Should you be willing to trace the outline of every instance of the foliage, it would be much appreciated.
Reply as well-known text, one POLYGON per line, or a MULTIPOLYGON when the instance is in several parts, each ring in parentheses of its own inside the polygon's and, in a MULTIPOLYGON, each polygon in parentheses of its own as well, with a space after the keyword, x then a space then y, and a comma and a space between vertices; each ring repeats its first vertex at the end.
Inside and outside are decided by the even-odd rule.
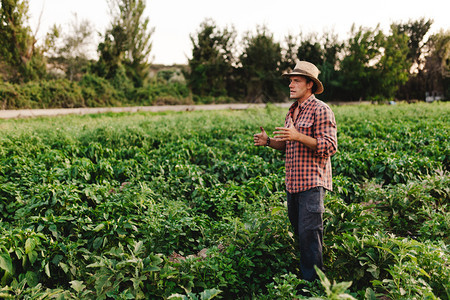
POLYGON ((259 26, 254 34, 248 32, 243 41, 243 50, 240 57, 241 69, 241 78, 246 81, 245 93, 247 101, 254 102, 279 102, 279 99, 285 98, 285 93, 287 85, 281 78, 281 73, 280 66, 282 61, 281 48, 280 43, 275 41, 272 33, 264 26, 259 26))
POLYGON ((8 74, 6 74, 6 79, 16 83, 40 78, 46 73, 45 66, 45 60, 39 48, 35 46, 36 41, 31 32, 30 28, 26 23, 28 19, 28 0, 2 0, 0 7, 0 59, 9 67, 8 74))
POLYGON ((92 74, 85 74, 81 79, 78 84, 82 88, 82 92, 86 106, 91 107, 114 106, 120 106, 123 99, 123 95, 112 86, 110 82, 103 78, 92 74))
POLYGON ((187 73, 188 84, 192 92, 196 95, 201 97, 210 96, 214 97, 232 95, 233 93, 233 86, 236 82, 233 78, 235 71, 234 65, 235 63, 233 54, 234 50, 236 33, 233 28, 221 30, 217 29, 216 24, 211 20, 207 19, 200 24, 200 28, 195 36, 191 35, 190 38, 193 46, 192 57, 188 62, 190 71, 187 73))
POLYGON ((300 41, 296 47, 291 44, 293 41, 288 40, 288 48, 290 47, 294 49, 287 51, 287 56, 285 56, 282 70, 292 69, 295 64, 296 59, 309 61, 317 65, 320 71, 320 79, 326 88, 323 94, 320 95, 321 99, 328 100, 334 100, 343 98, 341 96, 343 83, 339 81, 338 65, 339 61, 338 56, 342 50, 343 46, 341 42, 338 41, 337 35, 327 32, 320 38, 315 34, 304 35, 300 33, 300 41), (297 55, 293 55, 295 51, 297 55))
POLYGON ((302 38, 299 44, 297 51, 297 57, 301 60, 305 60, 310 62, 318 66, 322 65, 324 58, 324 51, 322 45, 315 34, 310 34, 312 35, 302 38))
POLYGON ((91 41, 93 33, 92 28, 92 24, 86 19, 79 21, 78 20, 76 13, 71 23, 67 27, 69 28, 63 30, 61 26, 54 25, 49 33, 47 33, 45 44, 45 51, 49 57, 49 61, 55 70, 50 70, 50 73, 57 73, 53 76, 58 76, 57 70, 64 72, 66 77, 70 80, 79 80, 89 63, 88 46, 91 41))
POLYGON ((351 31, 351 36, 346 43, 345 47, 346 51, 345 56, 341 63, 342 77, 342 82, 344 82, 344 91, 346 94, 345 98, 353 100, 364 99, 370 98, 378 88, 371 83, 376 82, 377 78, 376 70, 374 66, 374 62, 377 62, 381 56, 380 49, 382 46, 383 38, 383 34, 377 26, 374 30, 360 27, 358 30, 353 24, 351 31))
POLYGON ((81 107, 85 106, 84 100, 80 86, 75 82, 70 81, 66 79, 57 79, 53 80, 43 81, 40 83, 33 81, 20 85, 16 84, 0 83, 0 95, 4 96, 4 101, 2 105, 5 109, 30 108, 68 108, 81 107))
POLYGON ((395 23, 391 24, 391 30, 400 34, 405 34, 408 38, 408 53, 405 62, 409 63, 410 67, 410 73, 407 82, 399 87, 396 97, 400 99, 410 100, 411 99, 424 99, 425 93, 432 91, 434 87, 430 87, 427 83, 429 75, 427 73, 435 68, 435 66, 430 68, 424 65, 427 60, 428 60, 430 44, 430 39, 426 40, 428 33, 433 22, 433 20, 426 20, 422 18, 417 20, 411 20, 405 23, 395 23))
POLYGON ((418 69, 423 63, 423 59, 422 55, 424 52, 424 47, 426 46, 426 42, 424 39, 430 28, 433 23, 432 19, 426 20, 425 18, 421 18, 417 20, 411 20, 405 23, 394 23, 391 25, 391 29, 401 34, 405 34, 408 38, 408 52, 407 59, 410 63, 410 65, 414 65, 418 69))
POLYGON ((193 104, 191 97, 190 92, 188 88, 185 84, 177 82, 169 82, 159 79, 161 80, 156 80, 150 83, 146 86, 141 88, 135 89, 131 98, 133 100, 133 104, 146 105, 163 105, 186 104, 193 104))
POLYGON ((429 38, 428 45, 430 53, 426 58, 424 70, 426 74, 426 81, 428 90, 431 91, 439 92, 448 100, 450 96, 450 90, 449 86, 450 80, 450 30, 444 31, 443 30, 438 33, 433 35, 429 38))
MULTIPOLYGON (((319 78, 326 88, 320 99, 327 101, 350 101, 367 100, 383 102, 396 99, 421 100, 431 94, 442 100, 447 99, 450 92, 448 64, 449 43, 448 32, 442 30, 429 36, 429 31, 434 21, 423 18, 402 23, 392 23, 389 32, 383 32, 378 26, 374 28, 364 28, 353 25, 348 39, 342 42, 334 33, 288 34, 283 43, 278 42, 265 26, 256 26, 256 32, 247 32, 239 42, 234 27, 220 29, 211 18, 203 21, 195 34, 190 35, 193 50, 184 74, 188 82, 177 77, 178 84, 172 84, 174 80, 160 76, 151 77, 149 56, 152 48, 151 37, 154 31, 150 26, 150 19, 144 17, 145 0, 110 0, 111 25, 103 35, 102 41, 96 46, 99 56, 97 61, 89 59, 85 50, 92 34, 88 20, 77 21, 76 16, 67 31, 56 24, 47 35, 44 45, 38 47, 27 23, 28 1, 4 0, 0 10, 2 14, 0 46, 0 77, 2 81, 2 106, 21 108, 35 107, 42 108, 50 106, 31 106, 28 99, 22 99, 22 86, 8 85, 48 79, 66 78, 75 82, 92 74, 108 80, 114 89, 107 92, 114 100, 108 101, 104 96, 94 95, 91 86, 81 92, 85 101, 62 101, 66 107, 130 104, 164 104, 254 102, 282 102, 287 100, 288 83, 280 77, 282 73, 294 67, 296 59, 308 60, 316 64, 320 71, 319 78), (163 80, 170 82, 168 87, 161 87, 163 80)), ((104 82, 97 82, 101 85, 95 89, 105 89, 104 82)))
POLYGON ((319 277, 321 282, 325 289, 326 297, 322 298, 315 298, 318 299, 328 299, 332 300, 345 299, 356 300, 355 298, 344 292, 351 286, 352 282, 342 282, 338 283, 334 282, 332 284, 322 271, 316 267, 315 268, 317 273, 319 277))
MULTIPOLYGON (((334 171, 334 191, 326 195, 324 219, 324 259, 326 270, 319 282, 307 283, 301 280, 296 244, 290 232, 285 203, 283 153, 251 145, 251 134, 262 125, 267 129, 283 123, 284 109, 273 107, 243 111, 164 113, 127 113, 0 121, 0 294, 1 298, 130 299, 154 298, 159 299, 278 299, 305 298, 304 293, 319 299, 341 299, 412 298, 447 299, 449 294, 448 249, 449 147, 447 142, 449 103, 389 106, 371 105, 333 107, 339 127, 339 151, 332 159, 334 171)), ((85 78, 86 83, 99 78, 85 78)))
POLYGON ((22 85, 0 82, 0 108, 7 109, 48 108, 103 107, 131 105, 193 104, 190 92, 185 84, 177 82, 166 82, 163 80, 158 80, 149 84, 145 87, 135 89, 133 88, 128 91, 129 97, 133 100, 128 100, 123 91, 115 88, 110 81, 96 75, 90 74, 85 74, 78 83, 67 79, 57 79, 38 82, 33 81, 22 85))
POLYGON ((33 81, 22 85, 5 83, 0 83, 0 95, 4 101, 1 104, 4 109, 50 108, 73 108, 89 106, 94 107, 118 105, 122 101, 126 102, 110 84, 102 78, 97 77, 93 75, 85 75, 79 83, 63 79, 50 80, 38 82, 33 81))
POLYGON ((104 41, 98 45, 98 49, 100 57, 93 69, 97 74, 108 79, 120 78, 120 82, 114 87, 118 88, 128 80, 131 80, 133 86, 138 87, 142 87, 147 79, 148 75, 148 61, 152 46, 151 39, 154 29, 149 27, 149 18, 143 15, 146 5, 144 1, 140 0, 109 0, 112 20, 111 27, 104 33, 104 41))
MULTIPOLYGON (((237 66, 232 75, 216 84, 205 82, 223 76, 231 72, 218 72, 213 76, 206 76, 207 69, 220 64, 197 59, 202 54, 212 58, 219 57, 218 53, 231 53, 229 45, 217 42, 224 38, 227 42, 230 38, 226 29, 222 35, 211 20, 201 24, 197 41, 192 39, 194 45, 190 81, 196 87, 191 87, 194 95, 204 95, 204 89, 208 89, 219 84, 223 87, 222 94, 226 93, 240 101, 283 101, 287 95, 284 91, 287 84, 283 83, 279 77, 282 72, 293 68, 297 59, 310 61, 316 64, 321 72, 320 78, 325 86, 325 92, 322 97, 326 100, 341 100, 345 101, 366 100, 386 101, 401 97, 405 99, 423 99, 427 90, 437 90, 442 93, 446 75, 436 73, 437 67, 425 69, 422 57, 426 57, 431 66, 430 53, 425 53, 428 44, 424 39, 433 20, 420 19, 403 24, 393 23, 388 33, 382 32, 378 26, 374 29, 353 26, 348 41, 342 42, 332 33, 324 33, 320 39, 315 32, 304 37, 301 33, 297 36, 290 34, 286 37, 283 47, 272 38, 266 27, 260 26, 253 38, 249 32, 242 40, 243 48, 238 60, 231 64, 230 70, 237 66), (252 62, 253 57, 263 57, 257 62, 252 62), (252 43, 258 46, 251 48, 252 43), (205 44, 199 43, 203 39, 205 44), (212 45, 215 51, 211 52, 212 45)), ((445 49, 439 51, 445 54, 445 49)))
POLYGON ((371 83, 376 91, 372 96, 381 100, 393 100, 400 86, 406 83, 408 79, 409 72, 408 72, 411 65, 406 58, 408 54, 408 46, 407 48, 408 37, 404 34, 399 33, 394 27, 391 27, 391 31, 390 35, 384 37, 384 41, 382 45, 383 53, 377 64, 377 83, 371 83))

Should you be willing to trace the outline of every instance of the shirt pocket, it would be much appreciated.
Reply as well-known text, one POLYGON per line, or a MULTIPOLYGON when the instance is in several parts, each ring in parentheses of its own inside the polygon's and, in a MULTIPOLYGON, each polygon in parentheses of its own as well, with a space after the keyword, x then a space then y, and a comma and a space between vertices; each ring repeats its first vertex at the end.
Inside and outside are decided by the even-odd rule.
POLYGON ((311 122, 306 122, 302 121, 298 123, 298 128, 299 132, 303 133, 304 134, 309 136, 313 136, 313 123, 311 122))

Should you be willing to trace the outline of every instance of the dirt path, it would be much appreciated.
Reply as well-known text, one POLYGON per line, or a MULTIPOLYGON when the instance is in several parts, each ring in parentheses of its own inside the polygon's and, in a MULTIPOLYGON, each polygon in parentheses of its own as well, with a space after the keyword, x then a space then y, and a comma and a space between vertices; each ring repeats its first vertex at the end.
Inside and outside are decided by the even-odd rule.
MULTIPOLYGON (((235 103, 231 104, 220 104, 198 105, 177 105, 155 106, 116 107, 88 108, 47 109, 33 109, 11 110, 0 110, 0 119, 5 119, 24 118, 46 116, 56 116, 72 114, 84 115, 85 114, 94 114, 111 112, 115 113, 124 112, 144 112, 148 111, 152 112, 175 111, 215 110, 224 110, 228 109, 233 110, 241 110, 259 107, 266 107, 267 104, 263 103, 235 103)), ((347 105, 370 104, 370 101, 360 101, 358 102, 329 102, 329 104, 336 105, 347 105)), ((272 105, 280 107, 290 107, 292 102, 287 103, 273 103, 272 105)))
MULTIPOLYGON (((226 109, 239 110, 258 107, 265 107, 267 104, 241 104, 237 103, 235 104, 226 104, 204 105, 182 105, 160 106, 147 106, 125 107, 114 107, 92 108, 82 108, 60 109, 34 109, 12 110, 0 110, 0 119, 7 119, 22 118, 46 116, 56 116, 72 114, 84 115, 85 114, 92 114, 112 112, 114 113, 125 112, 143 112, 148 111, 152 112, 173 111, 183 111, 206 110, 224 110, 226 109)), ((285 107, 289 107, 291 103, 276 103, 275 106, 285 107)))

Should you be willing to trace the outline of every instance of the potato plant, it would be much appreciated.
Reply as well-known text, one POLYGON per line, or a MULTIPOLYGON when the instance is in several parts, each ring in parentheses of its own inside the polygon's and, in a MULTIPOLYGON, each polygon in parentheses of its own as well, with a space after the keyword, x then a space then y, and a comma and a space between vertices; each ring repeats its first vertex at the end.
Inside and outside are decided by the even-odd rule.
POLYGON ((284 299, 312 297, 322 299, 448 299, 450 291, 449 252, 449 135, 450 103, 423 104, 333 106, 338 124, 339 150, 332 159, 334 191, 326 195, 324 250, 325 270, 318 282, 308 283, 301 280, 296 244, 290 230, 286 212, 283 153, 252 145, 252 136, 262 125, 268 131, 284 122, 285 109, 273 107, 240 111, 228 111, 104 114, 0 121, 0 298, 12 299, 284 299))

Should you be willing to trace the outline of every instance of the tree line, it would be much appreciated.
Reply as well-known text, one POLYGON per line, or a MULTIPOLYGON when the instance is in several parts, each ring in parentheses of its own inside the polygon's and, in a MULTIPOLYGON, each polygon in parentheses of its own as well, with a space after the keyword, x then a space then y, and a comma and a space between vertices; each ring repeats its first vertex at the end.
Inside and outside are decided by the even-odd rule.
POLYGON ((152 48, 151 38, 154 31, 144 13, 146 0, 108 0, 110 15, 110 25, 101 35, 101 39, 96 48, 97 58, 88 57, 86 50, 94 35, 92 24, 87 20, 78 20, 76 14, 67 29, 55 24, 46 35, 44 43, 37 45, 36 38, 28 24, 28 0, 1 0, 0 17, 0 108, 77 107, 83 106, 138 105, 226 102, 284 102, 288 96, 287 82, 280 75, 294 66, 297 59, 310 61, 318 66, 321 71, 320 78, 324 84, 325 91, 320 98, 328 101, 346 101, 369 100, 383 101, 397 99, 403 100, 424 99, 427 93, 434 93, 448 100, 450 93, 450 30, 442 31, 433 34, 429 33, 433 20, 428 19, 411 20, 405 23, 392 23, 389 32, 384 32, 379 28, 366 28, 353 25, 347 40, 340 40, 333 32, 289 35, 282 41, 277 41, 266 26, 257 26, 255 32, 246 32, 241 39, 233 26, 219 28, 213 20, 207 19, 202 22, 196 32, 191 34, 192 54, 187 65, 161 69, 155 73, 149 59, 152 48))
POLYGON ((273 34, 264 26, 257 27, 256 33, 248 32, 240 42, 236 44, 236 31, 232 28, 219 29, 213 20, 205 20, 196 34, 191 36, 193 47, 192 57, 189 61, 188 83, 191 90, 197 95, 230 96, 235 98, 244 96, 247 101, 276 101, 284 98, 287 92, 285 79, 280 78, 280 74, 294 66, 296 59, 309 61, 317 65, 321 72, 319 76, 325 87, 325 93, 320 96, 326 100, 337 100, 350 101, 363 100, 424 99, 427 92, 433 92, 449 98, 450 92, 450 31, 443 31, 427 36, 433 21, 422 18, 404 23, 392 23, 388 33, 384 33, 379 27, 371 28, 352 26, 349 39, 340 42, 336 34, 326 32, 321 36, 315 33, 309 34, 288 35, 282 43, 275 40, 273 34), (242 45, 240 53, 236 45, 242 45))

